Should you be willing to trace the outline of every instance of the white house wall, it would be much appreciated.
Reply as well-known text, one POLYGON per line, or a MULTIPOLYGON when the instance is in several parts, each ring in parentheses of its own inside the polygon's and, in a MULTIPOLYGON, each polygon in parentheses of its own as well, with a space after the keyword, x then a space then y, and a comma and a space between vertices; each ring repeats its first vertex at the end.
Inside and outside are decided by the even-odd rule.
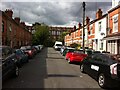
POLYGON ((107 22, 107 18, 105 18, 107 17, 103 18, 95 22, 95 38, 97 42, 98 43, 95 43, 94 47, 95 45, 94 49, 97 51, 104 51, 105 50, 106 52, 106 40, 102 40, 104 36, 105 38, 106 34, 107 22), (101 49, 101 42, 103 42, 103 49, 101 49), (99 29, 100 25, 99 21, 100 23, 101 21, 101 29, 99 29))

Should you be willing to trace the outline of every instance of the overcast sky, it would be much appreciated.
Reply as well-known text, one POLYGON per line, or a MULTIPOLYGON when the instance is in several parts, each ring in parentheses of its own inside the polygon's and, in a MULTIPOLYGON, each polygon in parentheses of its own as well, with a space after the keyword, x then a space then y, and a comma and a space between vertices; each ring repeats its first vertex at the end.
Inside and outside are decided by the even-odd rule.
MULTIPOLYGON (((72 26, 78 24, 78 22, 81 22, 82 24, 82 2, 75 1, 75 2, 72 0, 71 2, 65 1, 56 1, 40 2, 14 2, 16 0, 13 0, 13 2, 7 2, 11 0, 4 0, 5 2, 2 2, 2 11, 5 11, 7 9, 12 9, 14 13, 13 15, 14 17, 18 17, 18 15, 21 19, 21 21, 27 22, 31 24, 37 22, 43 23, 41 22, 43 22, 48 25, 65 25, 72 26)), ((88 2, 88 0, 87 0, 86 5, 86 16, 89 16, 91 20, 95 19, 96 12, 100 7, 102 10, 104 15, 110 8, 111 8, 112 4, 109 0, 109 2, 88 2)))

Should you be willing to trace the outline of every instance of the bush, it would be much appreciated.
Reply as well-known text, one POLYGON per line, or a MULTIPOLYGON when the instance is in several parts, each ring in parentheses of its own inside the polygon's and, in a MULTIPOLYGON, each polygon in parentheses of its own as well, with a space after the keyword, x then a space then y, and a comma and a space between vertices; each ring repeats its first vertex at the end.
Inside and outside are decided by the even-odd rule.
POLYGON ((78 47, 78 44, 74 43, 69 45, 71 46, 69 47, 76 48, 78 47))

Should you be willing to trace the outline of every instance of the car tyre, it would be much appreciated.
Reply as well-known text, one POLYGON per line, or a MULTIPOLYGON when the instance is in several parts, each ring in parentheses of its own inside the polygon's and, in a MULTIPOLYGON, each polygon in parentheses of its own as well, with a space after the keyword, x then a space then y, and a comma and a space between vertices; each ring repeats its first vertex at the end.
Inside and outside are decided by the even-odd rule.
POLYGON ((80 66, 80 70, 83 74, 84 72, 84 65, 82 63, 80 66))
POLYGON ((102 88, 107 88, 108 81, 107 80, 104 75, 104 74, 101 73, 98 78, 98 85, 102 88))
POLYGON ((68 63, 71 64, 70 58, 68 58, 68 63))

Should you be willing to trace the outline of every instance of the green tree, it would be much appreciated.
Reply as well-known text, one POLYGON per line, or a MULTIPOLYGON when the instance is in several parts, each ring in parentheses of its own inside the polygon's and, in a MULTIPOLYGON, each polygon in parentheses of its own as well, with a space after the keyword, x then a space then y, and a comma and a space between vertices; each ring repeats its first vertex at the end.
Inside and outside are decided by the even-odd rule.
POLYGON ((34 26, 35 32, 33 35, 33 37, 32 41, 33 45, 38 45, 39 44, 46 45, 47 41, 49 37, 49 29, 47 25, 36 25, 34 26))
POLYGON ((64 39, 67 34, 69 34, 69 32, 62 32, 59 38, 57 39, 62 42, 63 42, 64 45, 64 39))

